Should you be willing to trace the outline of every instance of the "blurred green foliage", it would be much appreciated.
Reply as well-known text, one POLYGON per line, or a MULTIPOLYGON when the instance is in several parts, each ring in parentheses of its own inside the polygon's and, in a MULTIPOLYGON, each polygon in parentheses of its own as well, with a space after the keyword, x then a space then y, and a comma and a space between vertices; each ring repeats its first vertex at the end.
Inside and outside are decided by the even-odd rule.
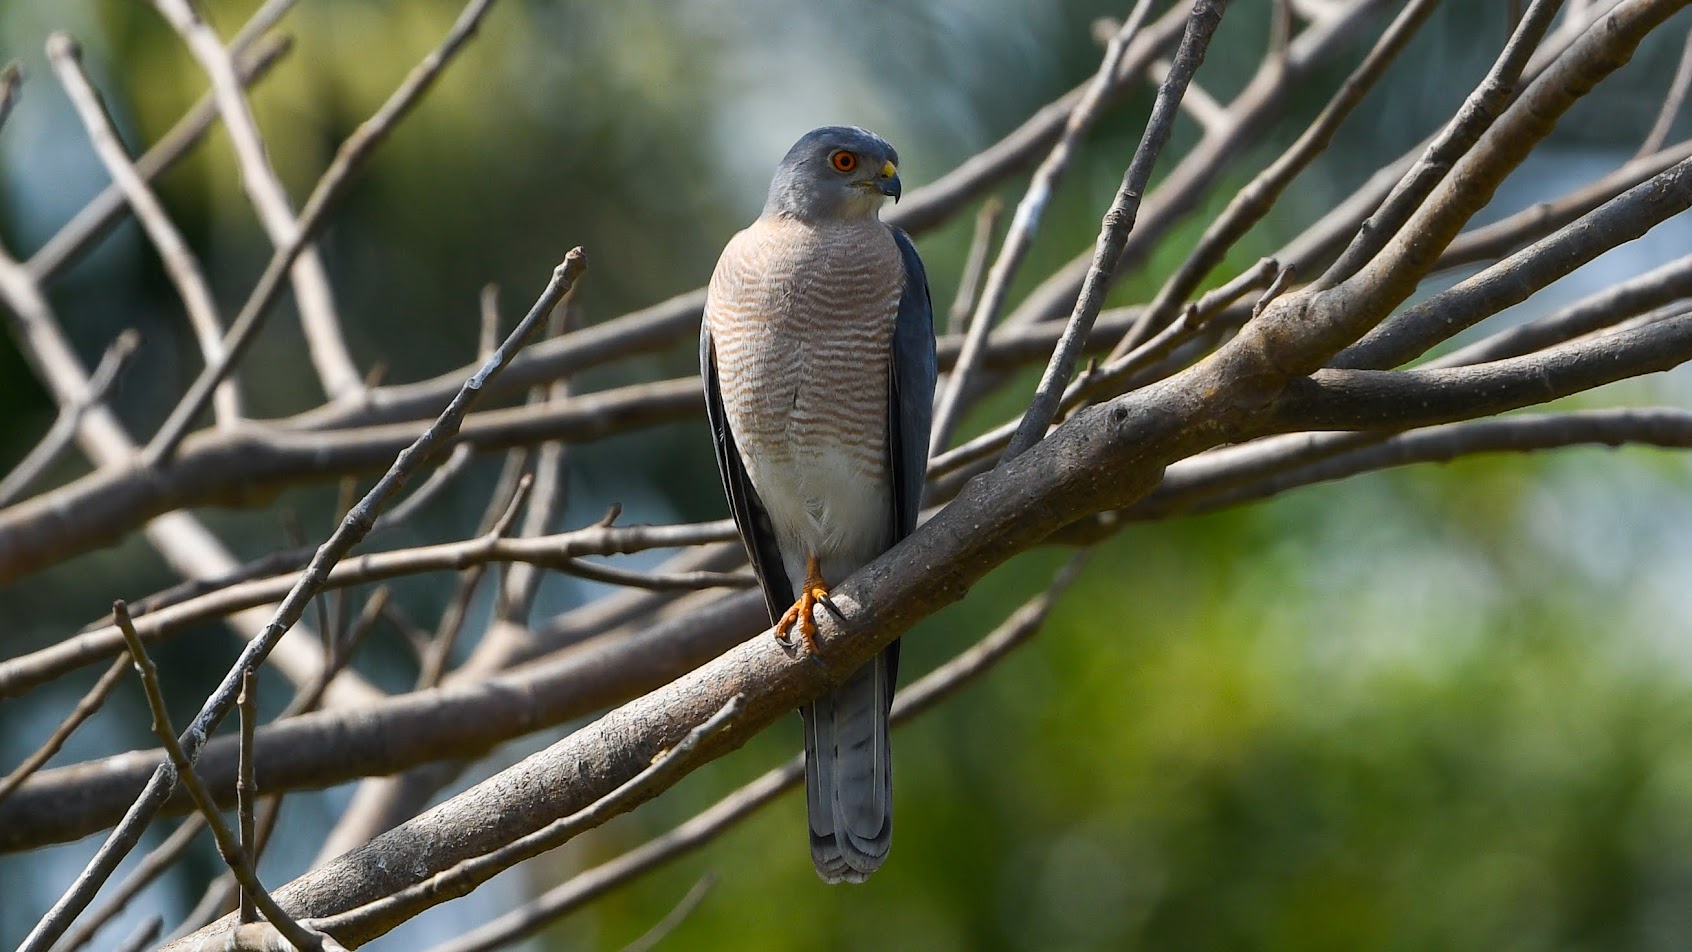
MULTIPOLYGON (((1692 651, 1688 651, 1688 471, 1679 456, 1634 450, 1464 461, 1299 491, 1265 506, 1132 528, 1104 546, 1038 638, 981 683, 901 732, 897 742, 899 842, 887 867, 863 888, 824 888, 808 867, 800 801, 791 795, 701 852, 557 924, 539 948, 617 948, 655 923, 706 869, 721 882, 666 945, 678 949, 1682 949, 1692 934, 1692 651)), ((897 143, 912 187, 932 179, 1093 70, 1088 20, 1127 5, 1090 0, 791 5, 774 1, 508 3, 365 170, 323 244, 355 356, 400 381, 460 366, 475 349, 477 289, 496 281, 513 316, 569 245, 589 247, 585 311, 597 321, 702 284, 725 237, 755 214, 770 167, 791 138, 822 122, 861 121, 897 143)), ((26 254, 105 181, 38 50, 48 28, 73 30, 131 143, 152 142, 205 87, 194 63, 144 3, 0 0, 0 55, 23 57, 32 77, 0 141, 0 241, 26 254)), ((304 1, 285 23, 297 49, 252 96, 275 164, 300 198, 334 148, 448 27, 457 4, 304 1)), ((1448 114, 1503 40, 1503 4, 1448 3, 1325 157, 1231 261, 1253 262, 1448 114)), ((199 361, 155 258, 131 224, 55 286, 53 300, 78 347, 91 359, 119 328, 140 326, 146 342, 117 406, 138 433, 155 427, 199 361)), ((624 500, 633 520, 718 517, 723 509, 702 428, 689 424, 575 450, 569 523, 624 500)), ((159 186, 232 313, 267 254, 242 200, 226 139, 217 134, 159 186)), ((137 596, 172 581, 145 546, 132 539, 0 594, 8 655, 57 639, 118 595, 137 596)), ((798 748, 796 720, 692 776, 670 795, 503 880, 502 904, 646 840, 798 748)), ((1142 90, 1106 119, 1050 211, 1018 290, 1088 246, 1150 99, 1142 90)), ((968 644, 1041 587, 1067 554, 1039 551, 1014 561, 907 639, 907 680, 968 644)), ((1679 34, 1668 29, 1553 141, 1554 148, 1630 152, 1672 67, 1679 34)), ((289 305, 275 317, 242 377, 252 413, 289 414, 317 402, 289 305)), ((0 942, 16 941, 91 845, 0 859, 0 911, 0 942)), ((47 425, 53 409, 12 348, 0 346, 0 459, 16 460, 47 425)), ((242 556, 281 544, 278 510, 297 510, 309 536, 328 525, 333 489, 289 492, 269 511, 204 514, 242 556)), ((1219 97, 1243 86, 1264 37, 1268 3, 1238 0, 1201 79, 1219 97)), ((227 662, 231 639, 210 625, 160 653, 186 711, 227 662)), ((1287 121, 1229 170, 1236 186, 1295 135, 1362 50, 1358 45, 1298 95, 1287 121)), ((493 475, 490 461, 449 494, 411 541, 460 537, 472 529, 493 475)), ((941 308, 950 301, 970 230, 967 214, 921 242, 941 308)), ((17 762, 74 685, 7 719, 3 763, 17 762)), ((189 871, 147 897, 167 917, 184 912, 217 862, 205 843, 189 871)), ((685 348, 585 375, 587 388, 688 370, 685 348)), ((1201 210, 1116 297, 1143 300, 1202 225, 1201 210)), ((73 742, 67 758, 146 744, 144 724, 106 722, 73 742)), ((470 926, 467 914, 431 918, 375 946, 406 949, 470 926)), ((407 683, 406 653, 379 641, 362 664, 379 684, 407 683)), ((425 578, 399 587, 409 614, 431 620, 446 587, 425 578)), ((1019 376, 970 420, 977 430, 1021 405, 1032 379, 1019 376)), ((1590 398, 1666 402, 1677 397, 1673 377, 1590 398)), ((288 809, 309 833, 338 799, 299 795, 288 809)), ((280 882, 304 868, 311 845, 270 856, 266 876, 280 882)), ((557 612, 593 593, 554 579, 541 602, 557 612)), ((256 4, 205 3, 227 36, 256 4)), ((1162 169, 1196 136, 1183 125, 1162 169)), ((120 690, 113 710, 138 712, 139 699, 120 690)))

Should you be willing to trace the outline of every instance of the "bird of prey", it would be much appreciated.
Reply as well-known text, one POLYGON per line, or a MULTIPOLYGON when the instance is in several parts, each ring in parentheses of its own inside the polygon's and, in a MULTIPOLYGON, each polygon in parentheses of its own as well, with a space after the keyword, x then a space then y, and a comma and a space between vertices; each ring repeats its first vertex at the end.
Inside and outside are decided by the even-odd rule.
MULTIPOLYGON (((815 653, 813 608, 832 607, 827 591, 915 528, 926 469, 936 364, 932 311, 924 268, 908 236, 878 219, 884 199, 901 195, 896 152, 884 139, 861 128, 830 126, 800 137, 776 170, 761 217, 729 241, 710 280, 701 338, 701 366, 709 417, 722 483, 780 640, 795 628, 806 650, 815 653)), ((891 760, 888 722, 899 653, 896 641, 827 695, 802 709, 810 847, 816 870, 826 882, 862 882, 885 861, 891 838, 891 760)))

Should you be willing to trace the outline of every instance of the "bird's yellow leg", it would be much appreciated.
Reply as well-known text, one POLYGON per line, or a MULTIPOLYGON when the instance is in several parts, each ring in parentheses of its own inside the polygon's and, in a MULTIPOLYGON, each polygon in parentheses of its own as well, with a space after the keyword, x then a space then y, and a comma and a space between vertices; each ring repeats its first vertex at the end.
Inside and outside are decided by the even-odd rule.
POLYGON ((829 590, 821 575, 819 563, 815 555, 811 554, 807 556, 806 578, 795 602, 781 617, 773 630, 777 638, 785 642, 788 630, 797 624, 800 637, 808 653, 817 654, 815 635, 817 626, 813 617, 813 610, 817 604, 829 604, 829 590))

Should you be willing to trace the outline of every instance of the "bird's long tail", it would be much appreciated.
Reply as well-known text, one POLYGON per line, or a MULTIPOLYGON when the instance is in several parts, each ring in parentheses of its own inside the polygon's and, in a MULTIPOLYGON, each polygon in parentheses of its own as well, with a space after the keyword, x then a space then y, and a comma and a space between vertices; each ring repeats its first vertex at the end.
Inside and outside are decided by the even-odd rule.
POLYGON ((827 882, 861 882, 882 865, 889 851, 892 828, 891 758, 889 720, 898 649, 896 642, 856 672, 836 691, 803 708, 807 804, 812 857, 819 875, 827 882))

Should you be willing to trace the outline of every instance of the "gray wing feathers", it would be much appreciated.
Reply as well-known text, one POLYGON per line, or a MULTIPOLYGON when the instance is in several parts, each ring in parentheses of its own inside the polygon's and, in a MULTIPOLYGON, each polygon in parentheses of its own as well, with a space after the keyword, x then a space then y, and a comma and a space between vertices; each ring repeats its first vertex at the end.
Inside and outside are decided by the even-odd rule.
POLYGON ((906 270, 906 291, 900 302, 893 343, 890 413, 890 461, 893 468, 895 539, 901 539, 914 530, 920 510, 928 460, 933 400, 937 375, 937 358, 931 302, 924 268, 910 239, 901 231, 893 229, 906 270))
POLYGON ((786 575, 774 532, 765 509, 746 472, 727 421, 721 397, 720 386, 708 321, 701 325, 700 359, 707 414, 720 475, 733 518, 747 549, 750 562, 761 587, 771 619, 778 619, 795 597, 786 575))
MULTIPOLYGON (((827 882, 862 882, 882 864, 890 848, 892 795, 889 718, 899 658, 899 645, 896 641, 833 692, 803 709, 805 729, 807 806, 813 861, 820 876, 827 882)), ((909 238, 894 228, 905 271, 905 290, 897 312, 890 369, 888 461, 892 485, 891 538, 895 542, 914 530, 919 512, 926 470, 937 364, 931 305, 924 268, 909 238)))

